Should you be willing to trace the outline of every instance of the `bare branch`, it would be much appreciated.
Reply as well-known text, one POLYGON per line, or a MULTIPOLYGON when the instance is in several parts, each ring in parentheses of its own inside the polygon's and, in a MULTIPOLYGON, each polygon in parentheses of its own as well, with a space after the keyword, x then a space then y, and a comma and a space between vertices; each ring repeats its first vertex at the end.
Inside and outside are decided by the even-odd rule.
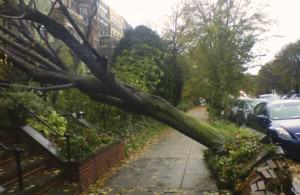
POLYGON ((89 42, 86 37, 80 29, 74 20, 71 16, 67 8, 63 3, 62 0, 58 0, 58 2, 63 13, 74 28, 76 32, 80 37, 83 41, 83 42, 88 48, 95 56, 95 57, 99 59, 100 58, 101 58, 99 54, 93 47, 89 42))
POLYGON ((26 15, 23 14, 19 16, 13 16, 2 14, 0 14, 1 19, 2 18, 9 19, 24 19, 24 16, 26 15))
POLYGON ((60 68, 64 69, 60 64, 60 62, 46 49, 42 46, 36 41, 34 39, 34 42, 29 42, 21 37, 17 34, 15 32, 11 31, 4 27, 0 24, 0 31, 1 31, 5 34, 9 35, 12 38, 18 43, 22 45, 30 48, 34 50, 40 54, 42 56, 48 59, 53 62, 53 63, 58 65, 60 68))
POLYGON ((118 108, 121 109, 125 110, 129 112, 133 112, 138 113, 138 109, 129 105, 128 102, 126 102, 120 99, 110 96, 102 94, 100 94, 88 93, 87 95, 96 101, 104 103, 118 108))
POLYGON ((49 42, 43 35, 41 32, 41 27, 37 27, 37 26, 33 24, 34 27, 38 33, 41 39, 43 40, 47 47, 50 51, 54 57, 56 62, 58 63, 58 66, 64 70, 68 70, 67 66, 61 61, 57 54, 52 47, 49 42))
POLYGON ((55 0, 52 4, 51 8, 48 14, 49 17, 52 13, 57 3, 57 0, 55 0))
POLYGON ((45 65, 51 69, 56 71, 60 71, 61 69, 56 66, 56 65, 52 63, 48 60, 45 59, 35 52, 16 43, 10 40, 6 37, 1 34, 0 35, 0 40, 4 42, 12 47, 13 47, 24 54, 29 56, 31 57, 38 62, 44 65, 45 65))
POLYGON ((10 10, 16 12, 25 12, 25 19, 44 25, 48 31, 50 33, 56 38, 62 41, 84 62, 95 76, 112 90, 118 95, 116 96, 128 101, 142 104, 142 100, 136 93, 132 93, 132 91, 121 83, 116 80, 113 73, 109 71, 107 66, 108 64, 107 59, 103 58, 96 58, 92 51, 90 50, 86 44, 81 44, 63 25, 51 18, 45 15, 39 11, 31 8, 27 6, 21 7, 15 7, 16 10, 10 10))
POLYGON ((98 9, 98 1, 100 0, 93 0, 92 6, 90 7, 94 8, 94 9, 91 14, 88 18, 88 23, 86 35, 86 36, 88 40, 92 31, 92 28, 95 15, 96 16, 98 9))
POLYGON ((8 88, 9 87, 16 85, 21 88, 30 90, 46 92, 49 91, 54 91, 66 89, 73 88, 75 85, 72 83, 61 85, 52 86, 44 87, 38 87, 23 85, 11 83, 4 82, 0 81, 0 87, 8 88))
POLYGON ((9 56, 11 61, 13 62, 16 67, 23 71, 36 80, 40 82, 43 82, 51 84, 64 84, 69 83, 73 80, 69 77, 69 75, 59 73, 50 71, 48 70, 43 70, 39 68, 33 66, 17 55, 8 50, 8 49, 1 46, 0 47, 0 51, 4 53, 9 56))

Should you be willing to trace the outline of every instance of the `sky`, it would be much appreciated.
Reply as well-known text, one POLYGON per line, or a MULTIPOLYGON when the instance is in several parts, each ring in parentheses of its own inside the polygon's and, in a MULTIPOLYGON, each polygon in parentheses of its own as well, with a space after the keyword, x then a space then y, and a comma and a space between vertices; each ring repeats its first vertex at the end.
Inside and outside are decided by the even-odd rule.
MULTIPOLYGON (((267 39, 257 44, 257 45, 254 49, 258 51, 262 56, 253 63, 255 65, 262 65, 269 61, 271 61, 278 52, 286 45, 300 39, 300 10, 299 12, 300 4, 300 0, 251 0, 257 3, 266 4, 264 11, 273 22, 267 35, 267 39)), ((106 0, 106 3, 121 15, 134 27, 138 25, 143 24, 151 27, 158 31, 160 31, 166 17, 170 14, 172 9, 176 4, 177 0, 106 0)), ((259 66, 249 70, 248 72, 252 74, 257 74, 259 67, 259 66)))

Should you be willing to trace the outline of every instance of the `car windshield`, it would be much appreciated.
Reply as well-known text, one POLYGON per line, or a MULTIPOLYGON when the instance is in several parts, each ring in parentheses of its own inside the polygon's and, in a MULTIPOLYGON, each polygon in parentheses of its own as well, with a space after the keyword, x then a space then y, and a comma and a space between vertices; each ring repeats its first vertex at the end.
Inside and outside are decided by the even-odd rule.
POLYGON ((253 108, 262 101, 256 100, 251 100, 253 101, 249 101, 250 106, 253 108))
POLYGON ((270 111, 270 118, 274 120, 280 120, 291 119, 295 119, 300 118, 300 102, 296 102, 298 103, 287 103, 275 104, 271 105, 269 109, 270 111))
POLYGON ((264 95, 260 95, 259 97, 260 99, 275 100, 280 99, 280 97, 278 95, 274 94, 266 94, 264 95))

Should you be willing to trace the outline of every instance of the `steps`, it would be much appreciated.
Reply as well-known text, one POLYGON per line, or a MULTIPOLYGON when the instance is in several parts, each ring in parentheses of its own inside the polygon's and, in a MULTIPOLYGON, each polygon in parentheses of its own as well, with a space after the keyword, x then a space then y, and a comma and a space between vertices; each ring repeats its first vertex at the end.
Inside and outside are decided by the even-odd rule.
POLYGON ((44 169, 37 172, 29 176, 24 179, 24 190, 19 190, 18 187, 18 183, 14 183, 13 185, 7 185, 9 186, 4 185, 4 189, 6 186, 6 190, 5 192, 6 194, 27 195, 40 194, 43 192, 45 192, 50 189, 54 186, 57 185, 60 180, 60 170, 55 168, 50 168, 52 169, 44 169))
POLYGON ((52 157, 48 154, 39 149, 35 143, 30 143, 33 142, 29 139, 21 136, 20 132, 18 133, 11 131, 0 131, 0 143, 4 144, 11 149, 12 148, 20 148, 25 151, 20 155, 21 160, 21 164, 23 179, 23 190, 20 190, 18 184, 18 172, 17 172, 15 156, 13 153, 5 152, 0 148, 0 194, 29 195, 49 194, 53 194, 69 195, 78 194, 79 188, 74 184, 70 184, 66 182, 63 176, 62 171, 59 167, 59 163, 53 163, 52 157))
MULTIPOLYGON (((40 156, 27 156, 24 158, 23 156, 21 163, 21 164, 23 175, 24 176, 33 174, 38 171, 42 170, 46 168, 46 161, 44 157, 40 156)), ((3 185, 9 184, 17 181, 17 176, 16 163, 13 161, 10 162, 5 164, 1 166, 0 171, 0 183, 3 185)))

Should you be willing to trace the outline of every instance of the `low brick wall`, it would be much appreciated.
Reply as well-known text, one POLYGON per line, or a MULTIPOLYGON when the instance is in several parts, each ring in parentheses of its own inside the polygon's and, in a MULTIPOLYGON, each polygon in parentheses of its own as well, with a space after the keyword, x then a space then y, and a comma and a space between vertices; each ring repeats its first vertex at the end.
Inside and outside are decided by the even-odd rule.
POLYGON ((81 162, 77 162, 73 164, 72 171, 73 180, 79 184, 81 188, 81 189, 85 189, 91 184, 92 184, 98 179, 102 176, 112 167, 120 161, 125 158, 125 146, 123 142, 117 142, 115 143, 110 145, 100 150, 97 154, 93 156, 88 159, 81 162))

